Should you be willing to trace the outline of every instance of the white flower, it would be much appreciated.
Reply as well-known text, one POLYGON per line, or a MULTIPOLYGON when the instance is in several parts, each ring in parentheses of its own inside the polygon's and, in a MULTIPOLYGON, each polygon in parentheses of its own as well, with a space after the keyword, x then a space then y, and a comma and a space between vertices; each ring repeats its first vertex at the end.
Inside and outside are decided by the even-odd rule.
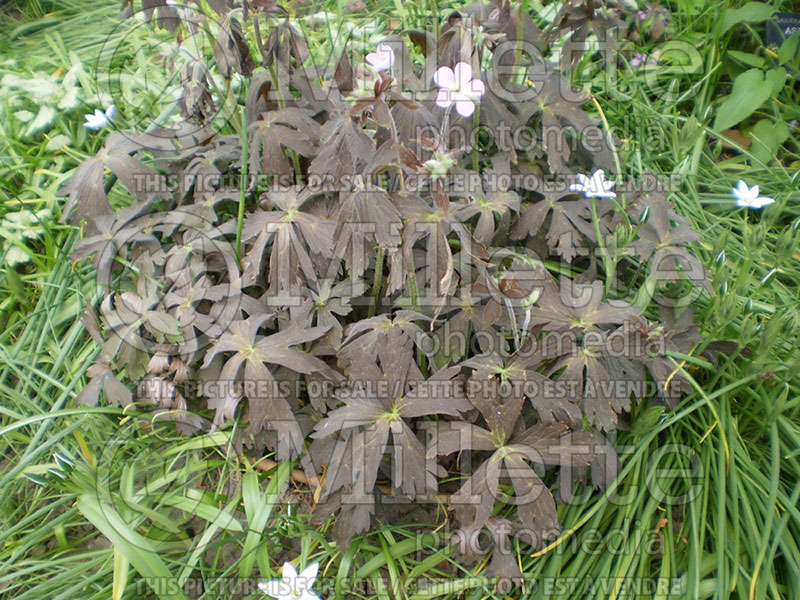
POLYGON ((389 70, 395 62, 395 55, 393 49, 388 44, 380 43, 377 46, 376 51, 368 54, 366 58, 367 63, 377 72, 389 70))
POLYGON ((458 113, 464 117, 470 117, 474 111, 474 103, 480 102, 481 97, 485 91, 484 83, 479 79, 472 79, 472 68, 468 63, 460 62, 452 69, 446 66, 438 68, 434 75, 434 81, 440 88, 436 101, 436 105, 446 109, 454 103, 458 113))
POLYGON ((603 169, 599 169, 592 174, 591 178, 582 174, 578 174, 578 183, 570 185, 569 190, 583 193, 586 198, 596 197, 599 198, 615 198, 616 194, 610 190, 614 186, 616 182, 606 180, 603 169))
POLYGON ((84 126, 88 129, 96 130, 110 124, 116 113, 116 107, 112 104, 104 112, 99 109, 96 109, 93 114, 86 114, 84 126))
POLYGON ((282 571, 282 579, 259 582, 258 586, 261 591, 277 600, 320 600, 319 596, 310 590, 314 583, 318 572, 319 564, 315 563, 309 566, 299 574, 289 562, 285 562, 282 571))
POLYGON ((731 192, 734 197, 738 206, 753 209, 759 209, 775 202, 774 198, 759 196, 759 186, 756 185, 751 188, 741 179, 731 192))

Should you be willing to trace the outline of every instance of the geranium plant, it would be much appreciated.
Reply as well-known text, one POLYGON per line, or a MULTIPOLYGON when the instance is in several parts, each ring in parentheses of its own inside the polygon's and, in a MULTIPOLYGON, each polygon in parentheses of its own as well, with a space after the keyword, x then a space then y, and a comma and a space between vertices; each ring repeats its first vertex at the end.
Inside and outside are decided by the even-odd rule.
MULTIPOLYGON (((447 499, 463 528, 492 527, 498 518, 551 535, 559 527, 546 469, 594 470, 594 483, 605 486, 615 474, 616 458, 604 434, 616 429, 653 383, 659 399, 673 406, 688 383, 667 355, 699 341, 680 302, 664 302, 659 314, 650 300, 671 290, 678 299, 708 285, 687 245, 697 240, 661 192, 639 191, 605 179, 613 168, 613 141, 601 127, 587 90, 574 90, 566 73, 545 59, 556 34, 542 35, 532 18, 501 0, 471 5, 448 16, 436 41, 415 31, 388 37, 365 56, 342 55, 329 71, 310 59, 308 44, 274 1, 211 0, 204 33, 216 36, 215 57, 183 71, 183 129, 112 133, 99 153, 79 167, 64 193, 70 197, 64 216, 75 224, 88 217, 88 236, 77 246, 78 257, 93 256, 106 286, 84 320, 102 351, 80 400, 94 405, 103 390, 112 403, 149 402, 190 431, 222 429, 238 418, 236 445, 300 461, 318 488, 314 516, 323 521, 336 514, 335 534, 341 544, 370 527, 372 516, 386 507, 447 499), (249 89, 223 128, 216 127, 213 78, 245 78, 249 89), (107 192, 114 185, 128 188, 132 205, 114 211, 107 192), (127 395, 109 378, 138 386, 127 395)), ((173 3, 144 0, 145 15, 184 42, 199 31, 173 3)), ((563 13, 558 23, 575 22, 584 36, 609 18, 599 1, 588 14, 563 13)), ((497 563, 495 570, 512 573, 516 566, 497 563)))

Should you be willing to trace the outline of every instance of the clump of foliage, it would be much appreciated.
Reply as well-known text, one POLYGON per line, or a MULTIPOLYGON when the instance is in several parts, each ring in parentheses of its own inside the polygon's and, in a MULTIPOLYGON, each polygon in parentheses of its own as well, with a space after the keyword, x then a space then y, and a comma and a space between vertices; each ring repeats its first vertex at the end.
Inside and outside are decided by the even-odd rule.
MULTIPOLYGON (((588 91, 573 89, 567 73, 545 58, 558 38, 555 28, 543 33, 529 16, 502 0, 473 4, 446 17, 438 40, 415 30, 388 37, 368 63, 345 52, 329 67, 310 63, 307 42, 275 3, 268 0, 211 0, 212 13, 198 20, 199 7, 144 0, 144 14, 190 49, 192 36, 215 36, 214 58, 195 56, 182 67, 181 128, 111 134, 97 155, 82 163, 63 192, 70 197, 64 216, 76 223, 88 217, 88 233, 75 252, 94 259, 105 294, 84 320, 102 350, 80 401, 95 405, 103 392, 112 403, 149 402, 187 431, 211 431, 241 419, 236 442, 260 452, 268 447, 281 459, 298 459, 319 488, 314 513, 321 521, 337 514, 334 530, 341 545, 368 528, 376 512, 447 496, 460 524, 467 530, 525 527, 547 538, 559 529, 553 491, 562 477, 581 479, 590 467, 594 484, 606 486, 615 475, 616 457, 605 435, 623 425, 632 404, 653 396, 673 406, 689 385, 669 353, 689 351, 700 339, 686 306, 706 278, 688 247, 698 239, 661 192, 627 189, 602 195, 569 191, 575 174, 613 168, 613 141, 602 131, 588 91), (222 104, 212 85, 212 74, 249 79, 249 88, 224 129, 212 128, 222 104), (449 67, 483 93, 443 107, 441 67, 449 67), (130 206, 114 211, 108 195, 122 184, 133 196, 130 206), (657 294, 661 310, 650 308, 657 294)), ((561 14, 559 24, 577 23, 583 37, 611 18, 600 3, 561 14)), ((496 552, 493 571, 513 574, 517 566, 496 552)))

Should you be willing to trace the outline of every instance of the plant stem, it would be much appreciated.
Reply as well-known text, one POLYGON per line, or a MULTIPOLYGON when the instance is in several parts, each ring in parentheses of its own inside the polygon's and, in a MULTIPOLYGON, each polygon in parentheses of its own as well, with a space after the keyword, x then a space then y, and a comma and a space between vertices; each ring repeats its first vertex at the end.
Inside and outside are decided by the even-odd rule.
POLYGON ((591 211, 593 223, 598 242, 598 246, 605 270, 604 287, 603 299, 605 300, 608 296, 612 280, 611 274, 617 266, 611 257, 605 244, 600 227, 596 203, 596 199, 593 195, 591 199, 591 211))
POLYGON ((372 297, 368 313, 368 317, 373 317, 375 314, 380 292, 384 258, 385 250, 383 247, 379 247, 377 253, 375 271, 372 289, 372 297))
MULTIPOLYGON (((408 276, 409 280, 409 286, 411 298, 412 308, 415 312, 419 313, 419 295, 417 283, 415 275, 415 269, 413 260, 413 256, 410 257, 410 268, 408 276)), ((416 356, 417 360, 417 364, 424 377, 427 377, 427 362, 421 349, 417 347, 416 356)))
POLYGON ((432 16, 434 27, 435 40, 438 45, 440 35, 440 31, 439 14, 437 0, 430 0, 430 4, 432 16))
POLYGON ((473 123, 472 121, 474 139, 473 140, 472 156, 473 170, 478 172, 479 168, 478 143, 476 132, 479 130, 479 119, 480 105, 476 104, 475 110, 473 114, 473 123))
POLYGON ((450 114, 454 105, 451 103, 446 109, 443 119, 441 131, 441 135, 443 147, 441 151, 443 153, 447 152, 449 143, 448 135, 449 121, 450 114))
POLYGON ((237 264, 241 267, 241 243, 243 227, 243 220, 246 198, 246 192, 248 184, 248 163, 249 159, 248 152, 249 148, 247 126, 245 111, 244 106, 240 110, 241 127, 240 130, 240 137, 242 144, 242 159, 240 190, 240 194, 237 218, 237 227, 235 247, 235 255, 237 264))

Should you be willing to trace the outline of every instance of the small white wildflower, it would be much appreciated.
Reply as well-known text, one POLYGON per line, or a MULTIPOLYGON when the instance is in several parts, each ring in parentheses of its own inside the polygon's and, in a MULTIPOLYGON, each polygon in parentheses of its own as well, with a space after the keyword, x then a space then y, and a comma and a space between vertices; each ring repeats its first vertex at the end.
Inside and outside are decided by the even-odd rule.
POLYGON ((84 126, 88 129, 97 130, 105 126, 110 124, 116 113, 116 107, 112 104, 104 112, 99 109, 96 109, 93 114, 86 114, 84 126))
POLYGON ((614 186, 616 182, 606 180, 603 169, 597 169, 590 178, 582 174, 578 174, 578 183, 570 185, 569 190, 583 193, 586 198, 596 197, 597 198, 615 198, 616 194, 610 190, 614 186))
POLYGON ((317 576, 319 564, 315 563, 309 566, 299 574, 289 562, 285 562, 282 571, 282 578, 258 583, 259 589, 266 594, 278 600, 320 600, 319 596, 310 589, 313 585, 317 576))
POLYGON ((471 66, 464 62, 459 62, 454 69, 446 66, 441 67, 434 73, 434 81, 440 88, 436 101, 437 106, 447 108, 454 103, 458 113, 463 117, 470 117, 474 111, 474 104, 480 102, 481 97, 485 91, 484 83, 479 79, 472 79, 473 72, 471 66))
POLYGON ((763 196, 759 196, 759 186, 755 185, 751 189, 743 180, 739 180, 736 186, 731 192, 736 200, 736 204, 740 207, 755 209, 760 209, 776 201, 772 198, 763 196))
POLYGON ((383 43, 379 43, 375 52, 369 53, 366 57, 366 62, 371 66, 373 70, 377 72, 389 70, 393 65, 395 61, 395 55, 393 49, 387 44, 383 43))

